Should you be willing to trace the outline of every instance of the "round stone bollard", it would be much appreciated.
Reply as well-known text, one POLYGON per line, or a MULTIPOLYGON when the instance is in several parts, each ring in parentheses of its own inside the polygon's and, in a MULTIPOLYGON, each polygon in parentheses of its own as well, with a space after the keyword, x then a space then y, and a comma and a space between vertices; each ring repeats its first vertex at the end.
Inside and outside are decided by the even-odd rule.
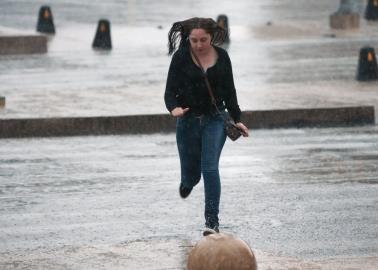
POLYGON ((358 81, 366 81, 377 80, 378 78, 378 71, 377 62, 375 54, 374 48, 370 47, 364 47, 360 49, 359 60, 358 65, 357 76, 356 76, 358 81))
POLYGON ((378 20, 378 0, 369 0, 365 11, 365 19, 370 20, 378 20))
POLYGON ((223 28, 227 31, 227 36, 225 42, 225 43, 229 43, 230 42, 230 38, 229 33, 230 35, 229 27, 229 23, 227 15, 221 14, 217 16, 217 25, 223 28))
POLYGON ((330 27, 336 29, 342 29, 359 28, 360 24, 359 5, 357 1, 355 0, 341 0, 340 5, 338 11, 330 15, 330 27))
POLYGON ((95 49, 99 49, 108 50, 112 49, 110 23, 108 20, 103 19, 99 21, 96 33, 92 46, 95 49))
POLYGON ((37 25, 37 31, 42 33, 51 34, 55 34, 55 28, 53 20, 53 16, 51 10, 49 6, 42 6, 39 11, 39 15, 37 25))
POLYGON ((189 255, 187 265, 187 270, 257 270, 257 265, 255 257, 252 251, 246 243, 239 238, 230 234, 220 233, 218 234, 211 234, 203 238, 194 246, 189 255))

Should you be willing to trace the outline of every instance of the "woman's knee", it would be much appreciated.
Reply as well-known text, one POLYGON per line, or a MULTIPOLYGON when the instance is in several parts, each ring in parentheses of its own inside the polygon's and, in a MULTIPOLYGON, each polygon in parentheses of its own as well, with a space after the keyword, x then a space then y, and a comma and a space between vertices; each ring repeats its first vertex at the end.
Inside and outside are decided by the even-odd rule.
POLYGON ((219 160, 215 158, 210 158, 212 159, 205 159, 201 161, 201 171, 204 172, 218 172, 219 170, 219 160))

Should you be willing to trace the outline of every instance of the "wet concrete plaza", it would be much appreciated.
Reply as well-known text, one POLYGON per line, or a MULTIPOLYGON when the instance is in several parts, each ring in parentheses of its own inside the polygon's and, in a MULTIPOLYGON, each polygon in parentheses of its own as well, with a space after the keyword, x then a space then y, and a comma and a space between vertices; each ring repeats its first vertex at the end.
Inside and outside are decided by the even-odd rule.
MULTIPOLYGON (((0 150, 0 198, 1 202, 0 269, 137 269, 182 269, 190 246, 200 239, 203 222, 203 186, 201 181, 187 201, 182 201, 178 194, 179 167, 174 133, 138 136, 114 136, 30 139, 2 139, 0 150)), ((256 253, 260 269, 376 269, 378 260, 377 229, 378 130, 375 126, 362 128, 265 130, 253 131, 250 138, 226 144, 221 161, 222 189, 221 214, 221 230, 237 234, 249 244, 256 253), (335 259, 339 268, 321 268, 332 265, 335 259)))
MULTIPOLYGON (((179 6, 170 1, 134 0, 122 2, 111 0, 104 4, 87 0, 76 3, 66 0, 54 1, 43 1, 43 4, 51 4, 56 26, 56 35, 50 38, 47 54, 24 56, 1 56, 0 69, 0 81, 7 82, 0 85, 0 95, 7 98, 6 108, 0 111, 1 118, 71 117, 167 113, 162 98, 170 59, 167 55, 167 34, 172 22, 197 15, 215 18, 218 14, 227 13, 230 21, 231 41, 228 51, 231 58, 240 105, 243 110, 259 110, 374 105, 378 109, 377 83, 362 83, 355 80, 360 48, 367 45, 378 48, 378 24, 366 22, 362 17, 359 30, 340 31, 329 29, 329 15, 338 9, 340 0, 322 0, 310 3, 306 0, 289 1, 267 0, 256 1, 240 0, 237 4, 225 1, 186 0, 179 6), (94 51, 91 47, 98 21, 101 17, 111 20, 111 29, 113 50, 109 52, 94 51)), ((34 32, 41 0, 28 1, 6 1, 0 3, 0 14, 3 18, 2 27, 34 32)))
MULTIPOLYGON (((216 17, 219 13, 228 13, 231 26, 231 43, 228 50, 232 60, 240 104, 243 110, 256 110, 298 108, 315 108, 372 105, 378 108, 377 82, 362 83, 355 80, 359 48, 366 45, 378 47, 378 24, 362 20, 359 30, 339 31, 329 29, 327 17, 338 9, 339 0, 323 0, 310 2, 306 0, 216 1, 184 1, 179 5, 172 1, 79 1, 33 1, 0 1, 1 28, 34 32, 37 11, 42 4, 51 4, 58 35, 50 37, 48 54, 37 55, 0 56, 0 96, 5 96, 7 101, 5 109, 0 110, 0 119, 23 118, 144 114, 166 113, 162 98, 169 61, 166 44, 167 31, 172 22, 194 16, 216 17), (108 17, 112 23, 113 50, 109 52, 92 51, 91 46, 98 19, 108 17)), ((174 134, 143 135, 10 139, 0 139, 0 269, 184 269, 188 251, 201 237, 203 222, 203 186, 201 181, 187 201, 178 196, 179 164, 174 134)), ((250 138, 226 143, 220 165, 222 179, 221 230, 237 234, 251 246, 256 255, 259 269, 296 269, 300 270, 319 269, 378 269, 378 127, 374 125, 348 128, 252 130, 250 138)))

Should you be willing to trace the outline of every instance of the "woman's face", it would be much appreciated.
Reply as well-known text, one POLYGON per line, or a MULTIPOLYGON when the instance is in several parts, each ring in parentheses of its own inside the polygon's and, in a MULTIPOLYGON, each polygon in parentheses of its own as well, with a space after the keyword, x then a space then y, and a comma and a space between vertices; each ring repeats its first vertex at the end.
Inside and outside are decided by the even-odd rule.
POLYGON ((211 48, 211 35, 201 28, 197 28, 199 29, 193 29, 190 34, 189 37, 190 44, 195 53, 200 54, 205 54, 209 52, 211 48))

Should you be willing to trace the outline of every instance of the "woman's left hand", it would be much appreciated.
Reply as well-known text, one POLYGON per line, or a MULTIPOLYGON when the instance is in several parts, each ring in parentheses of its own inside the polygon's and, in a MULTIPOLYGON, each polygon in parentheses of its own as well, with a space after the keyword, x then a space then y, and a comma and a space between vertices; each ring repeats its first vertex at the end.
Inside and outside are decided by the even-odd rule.
POLYGON ((249 135, 248 129, 242 122, 238 122, 237 124, 236 122, 236 125, 240 130, 242 134, 243 137, 248 137, 249 135))

